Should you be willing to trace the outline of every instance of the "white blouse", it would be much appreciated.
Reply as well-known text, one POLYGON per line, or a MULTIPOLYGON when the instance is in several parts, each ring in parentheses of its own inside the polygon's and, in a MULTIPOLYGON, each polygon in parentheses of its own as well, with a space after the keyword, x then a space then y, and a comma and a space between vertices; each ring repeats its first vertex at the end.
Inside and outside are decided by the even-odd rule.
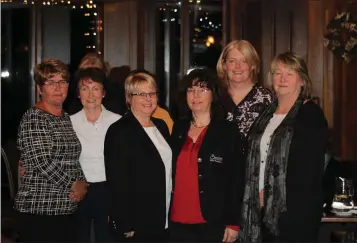
POLYGON ((265 169, 267 154, 269 149, 271 137, 276 129, 281 123, 285 117, 287 115, 285 114, 273 114, 273 116, 270 120, 262 136, 260 144, 260 155, 261 161, 260 165, 259 186, 259 191, 263 190, 264 188, 264 181, 265 169))
POLYGON ((79 160, 86 179, 89 182, 93 183, 106 181, 105 167, 104 162, 104 142, 107 130, 111 124, 115 122, 121 118, 121 116, 107 110, 102 105, 102 112, 100 116, 96 122, 92 123, 87 120, 85 113, 83 109, 74 115, 70 116, 74 130, 75 130, 76 134, 79 139, 82 146, 82 151, 79 160))
POLYGON ((154 126, 155 127, 146 127, 144 128, 146 132, 154 144, 158 151, 160 155, 165 167, 166 177, 166 221, 165 228, 169 227, 168 226, 168 214, 170 203, 171 198, 172 182, 171 176, 172 162, 172 152, 170 147, 158 129, 154 126))

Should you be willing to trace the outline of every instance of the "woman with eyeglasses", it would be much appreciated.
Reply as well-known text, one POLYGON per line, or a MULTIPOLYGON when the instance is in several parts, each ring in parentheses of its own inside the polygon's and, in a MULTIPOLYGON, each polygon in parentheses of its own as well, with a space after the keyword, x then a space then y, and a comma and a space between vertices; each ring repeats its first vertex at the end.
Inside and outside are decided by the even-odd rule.
POLYGON ((51 59, 45 59, 35 67, 34 78, 40 98, 36 106, 29 109, 23 116, 19 126, 17 144, 21 154, 20 159, 25 172, 21 178, 21 183, 16 196, 14 208, 18 213, 17 223, 20 242, 72 242, 74 224, 72 215, 77 208, 78 203, 86 195, 87 185, 79 161, 81 150, 81 145, 74 130, 69 115, 61 108, 67 95, 69 75, 67 67, 62 61, 51 59))
POLYGON ((195 69, 183 78, 179 104, 182 105, 183 118, 175 122, 170 140, 170 144, 173 152, 173 187, 172 202, 170 210, 170 222, 169 232, 170 240, 176 242, 232 242, 237 240, 240 223, 240 215, 244 184, 244 164, 242 152, 242 144, 237 126, 233 123, 224 119, 224 111, 219 102, 218 86, 219 81, 215 74, 207 69, 195 69))
POLYGON ((150 74, 140 72, 129 75, 125 82, 125 90, 126 100, 129 110, 121 119, 110 126, 106 135, 104 149, 107 182, 109 191, 110 213, 115 240, 121 241, 125 239, 132 241, 165 241, 165 230, 168 226, 167 218, 171 192, 171 171, 172 153, 167 141, 169 137, 169 129, 163 120, 153 118, 152 115, 157 106, 158 96, 156 82, 150 74))

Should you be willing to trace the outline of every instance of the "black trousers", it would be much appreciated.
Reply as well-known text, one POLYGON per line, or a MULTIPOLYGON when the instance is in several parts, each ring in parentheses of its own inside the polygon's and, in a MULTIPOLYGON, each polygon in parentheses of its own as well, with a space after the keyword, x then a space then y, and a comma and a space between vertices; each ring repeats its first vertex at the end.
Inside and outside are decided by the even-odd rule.
POLYGON ((123 242, 168 242, 168 231, 166 230, 164 230, 160 232, 139 232, 135 232, 134 236, 129 238, 124 238, 120 241, 123 242))
POLYGON ((169 238, 170 242, 222 242, 224 235, 224 233, 226 226, 222 225, 220 226, 207 223, 203 224, 183 224, 179 223, 171 222, 169 226, 169 238))
POLYGON ((108 208, 108 192, 106 182, 100 182, 96 183, 90 183, 85 198, 79 203, 79 207, 75 213, 76 227, 76 238, 77 242, 89 242, 90 236, 91 225, 93 219, 94 227, 94 234, 96 242, 107 242, 111 241, 110 236, 108 220, 109 213, 108 208))
POLYGON ((17 215, 17 220, 18 242, 73 242, 74 238, 74 224, 72 215, 65 215, 53 216, 24 213, 19 212, 17 215))
POLYGON ((265 225, 263 221, 264 216, 265 212, 265 208, 263 206, 261 209, 261 229, 262 241, 265 242, 276 242, 277 240, 276 236, 273 235, 265 225))

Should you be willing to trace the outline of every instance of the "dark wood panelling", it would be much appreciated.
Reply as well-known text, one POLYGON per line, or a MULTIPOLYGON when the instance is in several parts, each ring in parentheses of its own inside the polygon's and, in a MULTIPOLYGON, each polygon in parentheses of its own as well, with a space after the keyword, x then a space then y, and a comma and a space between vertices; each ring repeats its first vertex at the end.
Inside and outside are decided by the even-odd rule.
POLYGON ((313 82, 314 93, 323 109, 334 136, 334 142, 338 155, 343 159, 357 159, 357 94, 357 84, 356 80, 357 60, 348 64, 343 64, 341 60, 333 55, 331 51, 325 47, 323 37, 328 23, 337 11, 348 11, 357 15, 357 0, 350 5, 348 0, 277 0, 243 1, 225 0, 225 5, 234 9, 234 11, 228 9, 227 32, 231 37, 240 35, 240 30, 244 30, 244 37, 254 45, 260 55, 262 64, 261 73, 264 80, 269 69, 270 62, 276 54, 290 50, 296 52, 307 61, 310 76, 313 82), (242 26, 241 16, 246 16, 242 26), (260 25, 256 24, 257 19, 262 23, 260 25))
POLYGON ((288 51, 291 41, 290 37, 289 30, 292 29, 290 25, 289 16, 291 1, 281 0, 275 0, 274 9, 276 22, 275 20, 275 30, 276 28, 275 38, 276 42, 275 43, 275 48, 276 52, 275 55, 284 52, 288 51))
POLYGON ((297 53, 302 56, 306 61, 307 59, 307 38, 308 32, 307 34, 308 22, 307 24, 308 18, 307 19, 308 13, 308 1, 306 0, 293 0, 292 3, 290 10, 290 18, 292 22, 291 25, 292 30, 291 33, 291 50, 297 53))
MULTIPOLYGON (((329 127, 332 128, 334 127, 334 90, 335 90, 333 86, 334 84, 334 57, 331 51, 330 52, 327 48, 323 48, 323 57, 324 55, 323 64, 323 102, 322 104, 324 109, 325 115, 328 121, 329 127)), ((328 23, 333 16, 332 14, 334 11, 330 9, 331 8, 325 5, 324 18, 324 26, 327 26, 328 23)))
POLYGON ((308 4, 309 4, 308 20, 308 41, 307 39, 308 47, 308 56, 307 61, 310 77, 312 81, 313 85, 313 95, 319 97, 322 104, 324 103, 323 98, 323 47, 323 31, 324 27, 323 22, 324 17, 323 4, 322 0, 320 1, 310 0, 308 4))
POLYGON ((262 17, 261 22, 262 20, 262 43, 260 56, 261 60, 261 75, 263 80, 265 80, 269 70, 270 63, 273 58, 275 54, 275 19, 274 8, 273 4, 270 3, 270 1, 262 1, 262 10, 261 8, 262 17))

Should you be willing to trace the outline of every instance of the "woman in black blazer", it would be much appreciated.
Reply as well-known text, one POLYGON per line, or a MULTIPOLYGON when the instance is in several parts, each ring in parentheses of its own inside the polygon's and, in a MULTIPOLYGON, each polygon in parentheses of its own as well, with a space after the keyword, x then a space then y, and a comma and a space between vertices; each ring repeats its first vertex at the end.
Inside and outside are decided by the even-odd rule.
POLYGON ((319 227, 322 215, 323 197, 323 179, 328 129, 327 123, 322 110, 315 102, 309 99, 312 85, 305 61, 295 53, 288 52, 277 55, 271 63, 268 81, 268 86, 273 89, 277 100, 271 104, 254 123, 250 133, 248 142, 246 186, 245 190, 243 210, 244 227, 240 235, 242 242, 316 242, 319 227))
POLYGON ((171 172, 172 152, 166 140, 169 136, 169 132, 165 122, 159 119, 150 118, 157 106, 157 94, 156 83, 152 76, 146 73, 136 73, 129 76, 125 82, 126 101, 130 109, 120 120, 112 124, 107 131, 104 150, 106 173, 110 198, 111 223, 114 228, 114 240, 122 240, 129 237, 131 241, 158 241, 163 240, 165 230, 168 226, 167 217, 171 193, 171 172))
POLYGON ((185 118, 175 122, 170 142, 173 153, 173 193, 170 214, 170 222, 169 233, 171 241, 185 241, 198 242, 202 241, 232 242, 237 238, 240 224, 240 213, 244 184, 244 164, 242 156, 242 144, 238 129, 236 125, 224 119, 224 112, 218 103, 218 80, 213 72, 207 69, 195 69, 183 78, 182 103, 184 107, 185 118))

